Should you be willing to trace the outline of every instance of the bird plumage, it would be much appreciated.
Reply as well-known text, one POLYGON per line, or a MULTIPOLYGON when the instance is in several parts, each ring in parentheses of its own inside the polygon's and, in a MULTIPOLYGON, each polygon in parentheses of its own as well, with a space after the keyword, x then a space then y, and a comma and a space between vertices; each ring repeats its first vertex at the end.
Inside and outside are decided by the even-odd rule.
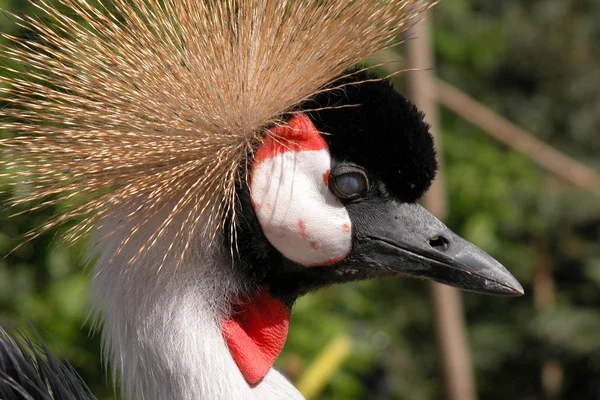
POLYGON ((0 399, 7 400, 46 400, 59 399, 94 400, 95 398, 89 389, 75 370, 66 360, 62 360, 55 356, 43 343, 35 343, 22 333, 12 334, 0 327, 0 399))
POLYGON ((189 243, 195 235, 203 235, 208 241, 235 212, 235 182, 246 179, 245 162, 268 133, 268 128, 281 123, 281 118, 339 76, 343 71, 388 45, 413 24, 432 2, 427 0, 348 1, 274 0, 166 0, 113 1, 96 5, 82 0, 61 0, 62 9, 45 1, 32 3, 45 18, 13 16, 16 22, 35 34, 34 40, 4 36, 14 44, 3 49, 4 54, 22 65, 19 78, 1 78, 0 99, 8 105, 0 111, 0 128, 16 132, 17 139, 4 140, 1 145, 19 154, 2 162, 12 175, 28 181, 34 189, 15 202, 36 202, 40 206, 56 203, 56 196, 69 198, 72 207, 40 229, 46 229, 70 219, 82 220, 70 235, 74 239, 90 231, 97 221, 108 216, 116 209, 126 208, 138 215, 146 215, 128 236, 135 236, 147 221, 170 206, 171 212, 137 253, 142 253, 162 235, 182 211, 187 222, 172 237, 173 242, 189 243))
POLYGON ((303 397, 272 365, 286 339, 291 307, 299 295, 330 284, 381 276, 407 274, 440 281, 471 290, 516 295, 523 290, 502 265, 452 232, 415 202, 434 179, 436 166, 434 145, 422 114, 388 83, 361 70, 348 68, 394 42, 434 2, 425 0, 352 1, 266 0, 116 0, 94 6, 83 0, 59 0, 67 11, 60 11, 44 1, 33 3, 49 21, 13 16, 20 24, 37 34, 36 40, 11 38, 13 45, 2 50, 24 67, 23 78, 2 78, 1 100, 9 105, 0 111, 0 128, 17 132, 15 137, 0 141, 5 151, 1 163, 6 175, 31 189, 16 195, 15 203, 34 202, 32 209, 67 200, 65 212, 36 231, 32 236, 70 219, 82 221, 70 232, 69 240, 90 234, 93 243, 89 255, 95 262, 89 296, 93 322, 102 330, 105 357, 127 398, 162 399, 297 399, 303 397))

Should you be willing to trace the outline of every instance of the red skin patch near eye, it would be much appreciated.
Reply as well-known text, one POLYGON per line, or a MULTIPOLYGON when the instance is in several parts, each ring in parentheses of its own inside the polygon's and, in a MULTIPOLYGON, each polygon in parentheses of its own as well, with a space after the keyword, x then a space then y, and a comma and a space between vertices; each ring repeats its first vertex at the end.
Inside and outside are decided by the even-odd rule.
POLYGON ((323 175, 323 179, 325 186, 327 186, 328 188, 329 184, 330 170, 327 170, 323 175))
POLYGON ((342 227, 342 231, 345 233, 349 233, 351 231, 350 227, 351 226, 347 224, 343 224, 342 227))
POLYGON ((330 266, 335 264, 345 259, 347 255, 346 253, 345 255, 344 255, 330 259, 321 264, 325 266, 330 266))
POLYGON ((228 319, 222 318, 221 323, 222 331, 231 354, 239 369, 248 383, 254 385, 260 382, 268 373, 285 344, 289 327, 290 311, 282 302, 272 297, 267 287, 263 286, 250 300, 234 308, 232 316, 228 319))
POLYGON ((278 126, 270 130, 268 136, 258 150, 254 156, 255 162, 260 162, 264 160, 286 152, 315 151, 327 149, 327 144, 307 115, 303 114, 297 114, 285 125, 278 126))
POLYGON ((300 236, 305 239, 309 238, 308 237, 308 235, 306 232, 306 226, 303 220, 299 218, 298 223, 298 227, 300 231, 300 236))
POLYGON ((326 260, 325 262, 308 265, 306 266, 311 267, 326 266, 330 266, 335 264, 345 259, 348 255, 348 253, 337 257, 336 257, 326 260))

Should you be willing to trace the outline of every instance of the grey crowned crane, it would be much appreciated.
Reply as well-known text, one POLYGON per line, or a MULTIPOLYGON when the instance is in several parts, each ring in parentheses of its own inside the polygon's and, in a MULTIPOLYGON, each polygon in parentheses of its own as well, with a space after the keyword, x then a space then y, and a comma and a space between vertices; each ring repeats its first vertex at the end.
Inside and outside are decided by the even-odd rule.
MULTIPOLYGON (((422 114, 388 82, 352 66, 395 41, 433 2, 413 0, 366 1, 196 0, 116 0, 94 6, 83 0, 61 0, 60 10, 44 2, 33 2, 45 18, 13 16, 18 22, 35 33, 35 39, 17 39, 3 52, 24 66, 24 78, 3 78, 1 128, 18 132, 14 138, 3 140, 5 171, 31 187, 14 200, 18 203, 34 201, 33 209, 67 198, 71 207, 34 234, 71 219, 78 221, 67 238, 92 237, 90 254, 95 260, 90 291, 91 314, 101 328, 106 358, 128 399, 297 399, 303 396, 272 366, 285 342, 292 306, 299 296, 327 285, 377 277, 403 275, 430 279, 471 291, 503 295, 522 295, 522 287, 500 263, 455 234, 415 202, 428 189, 436 173, 435 148, 422 114)), ((0 335, 0 393, 3 397, 62 398, 71 390, 75 398, 90 398, 73 371, 49 358, 30 356, 24 347, 5 334, 0 335)))

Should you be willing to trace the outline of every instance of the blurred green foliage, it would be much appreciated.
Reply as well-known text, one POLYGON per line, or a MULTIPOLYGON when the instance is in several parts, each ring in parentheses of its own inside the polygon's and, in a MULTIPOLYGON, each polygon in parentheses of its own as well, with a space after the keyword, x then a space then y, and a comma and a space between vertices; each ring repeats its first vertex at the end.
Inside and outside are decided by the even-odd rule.
MULTIPOLYGON (((546 399, 540 375, 544 364, 552 359, 562 367, 564 377, 555 398, 592 399, 600 395, 600 203, 598 194, 572 188, 545 172, 522 155, 511 151, 448 111, 442 110, 443 152, 450 210, 447 224, 458 233, 486 250, 506 265, 525 286, 525 298, 498 298, 464 294, 468 331, 481 399, 546 399), (532 281, 539 266, 551 267, 555 285, 555 303, 541 310, 535 308, 532 281)), ((600 0, 533 0, 529 1, 445 0, 438 6, 433 15, 438 74, 557 148, 599 170, 600 166, 600 45, 600 0)), ((288 343, 277 365, 294 380, 333 336, 348 331, 355 340, 355 351, 334 376, 323 393, 322 399, 444 399, 439 360, 436 350, 428 292, 421 281, 388 279, 332 287, 300 299, 294 309, 288 343)), ((87 278, 83 270, 83 245, 68 248, 61 244, 58 230, 12 250, 26 233, 60 209, 51 209, 12 217, 9 193, 0 198, 0 242, 0 321, 27 328, 29 321, 56 352, 60 347, 100 398, 113 398, 113 391, 100 364, 99 336, 90 337, 85 322, 84 302, 87 278)), ((34 13, 26 1, 0 0, 0 9, 21 13, 34 13)), ((25 35, 8 17, 0 15, 0 32, 25 35)))

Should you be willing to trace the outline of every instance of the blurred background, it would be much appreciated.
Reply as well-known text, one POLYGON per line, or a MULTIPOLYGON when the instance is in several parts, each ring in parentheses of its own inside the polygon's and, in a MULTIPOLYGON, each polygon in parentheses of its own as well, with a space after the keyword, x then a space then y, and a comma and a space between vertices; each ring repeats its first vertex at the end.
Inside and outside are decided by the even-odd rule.
MULTIPOLYGON (((407 279, 377 280, 328 288, 300 299, 292 313, 291 333, 277 366, 311 398, 328 399, 600 399, 600 0, 443 0, 429 16, 430 41, 426 30, 407 35, 409 43, 390 50, 373 60, 383 74, 414 65, 426 70, 394 76, 396 86, 427 109, 436 131, 443 160, 442 183, 426 201, 454 231, 487 251, 510 269, 525 288, 526 296, 519 298, 498 298, 466 293, 447 301, 426 282, 407 279), (445 360, 444 337, 455 343, 450 350, 460 352, 445 360), (464 392, 454 392, 448 378, 454 376, 464 392)), ((55 352, 63 351, 100 399, 115 398, 109 379, 101 366, 99 336, 90 336, 84 306, 87 276, 84 270, 83 245, 66 247, 59 241, 60 231, 51 232, 10 252, 28 231, 40 224, 61 207, 11 218, 4 206, 0 210, 0 320, 3 326, 35 327, 55 352)), ((18 13, 34 13, 25 0, 0 0, 0 9, 18 13)), ((0 15, 0 32, 16 35, 28 35, 8 18, 0 15)), ((7 203, 10 194, 6 193, 0 202, 7 203)))

